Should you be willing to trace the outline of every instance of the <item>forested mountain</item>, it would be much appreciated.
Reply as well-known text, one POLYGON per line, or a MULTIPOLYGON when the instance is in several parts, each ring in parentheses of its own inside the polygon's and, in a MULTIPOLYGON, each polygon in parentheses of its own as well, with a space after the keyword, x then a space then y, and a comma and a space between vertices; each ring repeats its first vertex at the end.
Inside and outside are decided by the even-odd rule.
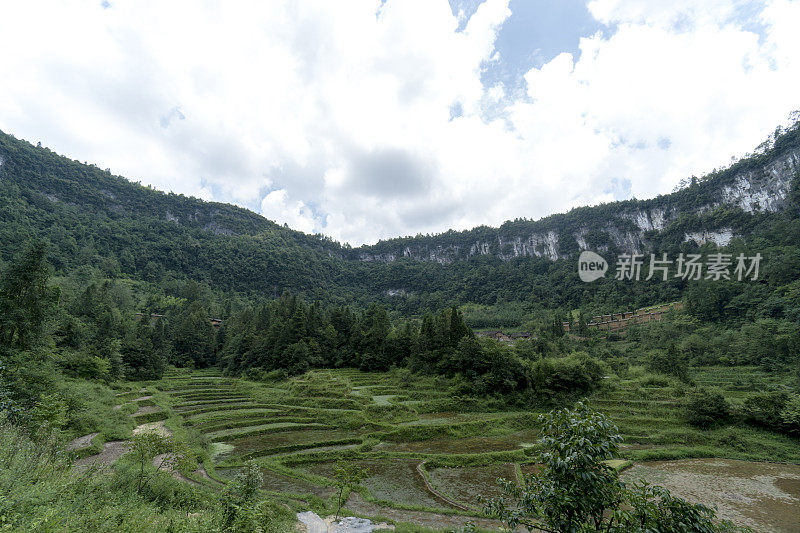
POLYGON ((444 234, 391 239, 354 250, 361 260, 387 262, 404 257, 447 264, 477 256, 490 256, 508 260, 519 257, 543 257, 553 260, 567 256, 579 250, 615 250, 639 253, 692 241, 699 245, 709 242, 725 247, 733 238, 748 236, 772 214, 794 207, 796 212, 797 178, 800 171, 800 130, 796 125, 783 133, 779 131, 760 147, 757 153, 699 179, 694 176, 683 180, 680 188, 673 193, 646 200, 627 200, 591 207, 576 208, 565 214, 557 214, 539 220, 519 219, 507 222, 498 228, 482 227, 460 232, 450 231, 444 234))
MULTIPOLYGON (((159 284, 192 278, 214 289, 254 296, 278 297, 285 289, 307 298, 335 304, 352 303, 365 307, 375 300, 408 315, 450 304, 521 302, 540 308, 585 306, 606 310, 680 298, 685 285, 680 279, 668 283, 624 285, 606 279, 588 286, 576 280, 574 255, 583 248, 613 253, 692 251, 703 245, 740 246, 757 241, 762 249, 800 242, 797 220, 800 158, 800 127, 796 124, 760 147, 758 153, 702 178, 689 178, 681 190, 649 200, 632 200, 576 209, 536 221, 521 219, 504 223, 500 228, 479 227, 469 231, 393 239, 353 249, 321 236, 307 235, 276 224, 246 209, 158 191, 136 184, 91 165, 79 163, 0 132, 0 237, 4 242, 0 257, 7 262, 31 236, 49 240, 48 260, 60 274, 89 264, 110 277, 127 277, 159 284)), ((786 271, 798 259, 772 249, 771 272, 786 271)))

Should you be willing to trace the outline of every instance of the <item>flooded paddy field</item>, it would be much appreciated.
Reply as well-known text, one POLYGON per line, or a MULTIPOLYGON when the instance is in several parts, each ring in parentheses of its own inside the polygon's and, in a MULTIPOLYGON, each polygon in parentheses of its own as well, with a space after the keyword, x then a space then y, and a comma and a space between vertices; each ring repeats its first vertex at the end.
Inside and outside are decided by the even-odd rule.
POLYGON ((479 496, 486 498, 497 498, 503 494, 498 479, 516 480, 515 464, 500 464, 496 465, 476 466, 451 468, 447 467, 427 468, 431 484, 438 490, 459 502, 476 509, 480 509, 482 505, 478 500, 479 496))
MULTIPOLYGON (((394 460, 356 460, 352 462, 367 473, 362 483, 366 487, 373 498, 380 501, 393 502, 409 505, 431 508, 443 507, 450 508, 449 504, 432 493, 427 488, 421 473, 417 469, 420 461, 392 459, 394 460)), ((329 478, 333 478, 333 462, 310 465, 302 469, 313 474, 329 478)))
POLYGON ((701 503, 716 508, 719 517, 732 521, 737 525, 750 527, 755 531, 800 532, 800 465, 740 461, 725 459, 688 459, 686 460, 649 462, 635 465, 621 475, 626 483, 643 479, 652 484, 664 486, 672 493, 694 503, 701 503))
MULTIPOLYGON (((284 492, 292 494, 310 494, 322 498, 327 498, 331 496, 334 491, 333 487, 321 486, 307 481, 303 479, 296 478, 276 473, 266 468, 262 468, 261 473, 263 477, 262 489, 274 492, 284 492)), ((233 479, 237 473, 242 469, 238 468, 221 468, 216 471, 221 477, 227 480, 233 479)))

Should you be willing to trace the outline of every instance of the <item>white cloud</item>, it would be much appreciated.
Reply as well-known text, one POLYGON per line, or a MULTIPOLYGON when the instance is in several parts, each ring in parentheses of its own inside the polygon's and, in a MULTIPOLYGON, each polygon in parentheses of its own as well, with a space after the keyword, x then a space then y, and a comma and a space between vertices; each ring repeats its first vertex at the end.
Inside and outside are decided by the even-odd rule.
POLYGON ((289 200, 286 190, 280 189, 268 193, 261 201, 261 213, 268 218, 281 221, 295 229, 309 233, 313 231, 315 225, 313 211, 301 201, 293 201, 289 200))
POLYGON ((27 1, 0 6, 0 49, 15 51, 0 57, 0 129, 163 189, 256 207, 267 217, 304 231, 320 231, 355 244, 392 236, 492 224, 522 216, 535 218, 580 204, 611 200, 629 190, 639 198, 669 191, 680 178, 713 168, 753 148, 798 105, 800 1, 772 0, 755 10, 755 3, 733 0, 650 2, 643 0, 591 0, 588 5, 594 17, 613 28, 582 40, 580 57, 563 54, 525 75, 527 95, 512 94, 493 82, 483 85, 480 75, 487 62, 503 60, 493 47, 497 33, 510 15, 508 0, 486 0, 466 22, 455 17, 445 0, 276 1, 247 3, 209 2, 114 2, 105 10, 99 2, 53 3, 45 10, 27 1), (764 28, 762 37, 746 29, 754 23, 764 28))
POLYGON ((645 23, 658 25, 695 24, 720 23, 729 20, 739 10, 763 3, 757 0, 678 0, 664 1, 642 0, 589 0, 587 4, 590 11, 596 19, 606 24, 617 23, 645 23))

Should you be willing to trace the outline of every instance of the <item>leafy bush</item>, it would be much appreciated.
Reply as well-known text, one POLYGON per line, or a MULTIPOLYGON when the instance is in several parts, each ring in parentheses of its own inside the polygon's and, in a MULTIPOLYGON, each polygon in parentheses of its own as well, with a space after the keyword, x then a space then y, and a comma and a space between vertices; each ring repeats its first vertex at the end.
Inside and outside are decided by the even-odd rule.
POLYGON ((743 417, 747 422, 775 431, 790 433, 800 433, 800 395, 789 393, 785 391, 770 391, 752 394, 745 399, 742 408, 743 417))
POLYGON ((230 527, 231 533, 282 533, 295 530, 296 519, 294 514, 285 504, 281 505, 266 499, 242 505, 239 509, 230 527))
POLYGON ((528 531, 541 530, 553 532, 600 531, 619 533, 634 531, 703 532, 729 531, 734 529, 727 523, 715 524, 715 511, 702 505, 692 504, 673 496, 664 488, 638 482, 627 488, 619 479, 619 473, 604 461, 615 457, 622 439, 617 428, 605 415, 591 411, 585 404, 579 402, 574 409, 561 409, 541 416, 539 420, 543 430, 538 445, 537 462, 542 464, 542 470, 526 476, 522 484, 512 481, 502 481, 504 496, 488 502, 485 512, 503 521, 512 531, 524 526, 528 531))
POLYGON ((779 430, 783 429, 783 425, 782 412, 788 401, 789 397, 788 393, 781 391, 773 391, 769 392, 762 392, 749 395, 743 403, 742 410, 742 414, 747 422, 773 430, 779 430))
POLYGON ((678 351, 674 344, 670 344, 666 350, 653 350, 648 353, 646 360, 648 371, 674 376, 684 381, 688 381, 689 369, 689 363, 688 358, 678 351))
POLYGON ((89 379, 105 380, 110 376, 111 364, 108 360, 79 351, 68 351, 63 353, 58 363, 67 376, 89 379))
POLYGON ((583 393, 593 390, 601 383, 606 367, 601 361, 590 357, 583 352, 578 352, 562 358, 546 358, 538 361, 533 364, 531 380, 534 390, 545 395, 553 392, 558 393, 583 393))
POLYGON ((731 415, 731 407, 721 392, 715 389, 711 389, 699 388, 688 394, 684 404, 684 412, 687 422, 694 426, 701 428, 709 428, 725 422, 729 420, 731 415))
POLYGON ((648 373, 640 378, 640 382, 642 386, 659 388, 668 387, 674 384, 674 379, 666 375, 662 374, 656 374, 648 373))
POLYGON ((792 395, 782 410, 781 415, 782 421, 788 432, 795 434, 800 434, 800 395, 792 395))

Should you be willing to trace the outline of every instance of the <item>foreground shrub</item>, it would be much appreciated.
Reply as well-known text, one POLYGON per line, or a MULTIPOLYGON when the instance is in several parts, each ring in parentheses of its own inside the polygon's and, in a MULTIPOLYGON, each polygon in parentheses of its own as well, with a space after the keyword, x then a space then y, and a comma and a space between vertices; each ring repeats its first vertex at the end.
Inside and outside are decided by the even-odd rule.
POLYGON ((214 531, 220 529, 216 524, 216 510, 203 490, 191 488, 163 473, 159 475, 156 483, 151 484, 146 494, 138 494, 135 488, 135 475, 130 463, 113 470, 79 472, 72 468, 67 455, 54 439, 48 436, 34 441, 19 427, 0 419, 0 529, 11 531, 57 531, 84 532, 105 531, 128 532, 177 531, 214 531))
POLYGON ((591 411, 585 404, 579 402, 574 409, 561 409, 539 417, 543 433, 539 441, 537 461, 543 465, 541 470, 526 476, 522 485, 514 481, 504 481, 504 496, 488 502, 485 512, 503 521, 513 531, 522 526, 529 531, 568 532, 702 532, 735 531, 729 523, 714 524, 714 510, 702 505, 691 504, 670 494, 666 489, 642 483, 627 487, 620 481, 618 472, 603 462, 616 456, 622 439, 617 428, 605 415, 591 411))

